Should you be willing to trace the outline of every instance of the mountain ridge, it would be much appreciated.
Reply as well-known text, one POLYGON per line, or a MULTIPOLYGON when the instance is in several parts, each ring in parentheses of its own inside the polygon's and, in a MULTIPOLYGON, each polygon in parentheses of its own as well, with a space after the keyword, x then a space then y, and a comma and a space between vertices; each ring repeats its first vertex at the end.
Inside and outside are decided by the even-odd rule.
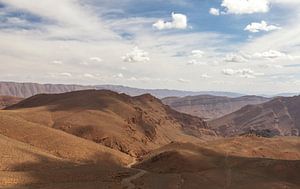
POLYGON ((181 112, 208 119, 215 119, 217 118, 233 112, 241 108, 246 105, 253 104, 258 104, 272 100, 269 98, 262 97, 260 96, 250 95, 232 98, 224 96, 200 95, 196 96, 190 96, 179 98, 181 97, 169 97, 162 99, 163 102, 179 112, 181 112))
POLYGON ((243 96, 243 94, 227 92, 202 91, 196 92, 198 91, 184 91, 180 90, 160 89, 142 89, 117 85, 93 85, 87 86, 83 85, 61 84, 47 84, 29 83, 7 82, 0 82, 0 95, 13 96, 25 98, 38 94, 45 93, 51 94, 56 93, 61 93, 82 90, 95 89, 99 90, 103 89, 107 90, 111 90, 120 93, 125 93, 131 96, 136 96, 148 93, 158 98, 162 98, 172 96, 179 96, 181 97, 190 95, 211 94, 215 95, 238 96, 243 96))
POLYGON ((209 122, 210 127, 218 130, 218 133, 224 136, 234 136, 242 134, 249 133, 272 137, 273 136, 300 136, 300 121, 299 117, 300 113, 300 96, 295 96, 293 97, 278 97, 268 102, 262 104, 254 105, 248 105, 232 113, 216 119, 209 122))

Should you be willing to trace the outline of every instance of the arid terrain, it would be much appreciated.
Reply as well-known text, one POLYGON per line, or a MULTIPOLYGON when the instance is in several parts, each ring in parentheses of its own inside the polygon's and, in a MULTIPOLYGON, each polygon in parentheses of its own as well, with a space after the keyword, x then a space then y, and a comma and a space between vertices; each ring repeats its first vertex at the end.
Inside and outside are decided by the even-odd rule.
POLYGON ((298 95, 293 97, 279 97, 268 102, 262 104, 256 105, 249 105, 244 107, 237 111, 230 114, 214 120, 210 121, 209 124, 211 127, 218 131, 218 133, 224 136, 235 136, 249 132, 255 133, 259 135, 268 136, 300 136, 300 121, 299 117, 300 113, 300 98, 298 95))
POLYGON ((271 99, 263 97, 257 96, 245 96, 233 98, 222 96, 202 95, 197 96, 190 96, 179 98, 181 97, 170 97, 162 99, 163 102, 168 105, 174 109, 178 111, 211 120, 211 119, 215 119, 221 117, 225 115, 233 112, 247 105, 261 104, 270 100, 271 99))
MULTIPOLYGON (((0 188, 50 188, 61 188, 68 189, 85 188, 89 189, 98 188, 162 188, 187 188, 210 188, 214 189, 223 188, 279 188, 300 188, 300 142, 299 137, 287 137, 279 136, 271 138, 264 138, 252 133, 246 132, 239 136, 224 138, 219 129, 211 129, 203 119, 190 115, 178 112, 163 104, 162 101, 148 94, 132 97, 127 95, 105 90, 86 90, 59 94, 41 94, 23 100, 0 111, 0 188)), ((297 117, 297 98, 280 99, 290 110, 290 114, 297 117)), ((277 118, 284 120, 285 116, 277 118)))

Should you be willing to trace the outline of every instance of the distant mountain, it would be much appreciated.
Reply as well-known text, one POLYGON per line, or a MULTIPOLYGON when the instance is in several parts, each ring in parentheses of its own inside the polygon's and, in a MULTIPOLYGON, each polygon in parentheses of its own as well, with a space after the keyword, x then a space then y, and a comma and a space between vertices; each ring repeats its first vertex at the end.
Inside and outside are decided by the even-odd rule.
POLYGON ((275 96, 282 97, 290 97, 297 96, 300 94, 298 93, 280 93, 275 96))
POLYGON ((263 103, 268 101, 271 99, 267 98, 258 96, 245 96, 233 98, 222 96, 202 95, 197 96, 190 96, 179 98, 181 97, 169 97, 162 99, 163 102, 178 111, 200 117, 208 119, 214 119, 225 115, 233 112, 237 110, 246 105, 263 103))
POLYGON ((300 96, 296 96, 294 97, 279 97, 265 103, 257 105, 248 105, 235 112, 217 119, 213 120, 209 122, 210 127, 218 131, 219 134, 226 136, 233 136, 247 134, 247 133, 261 136, 265 136, 269 137, 281 135, 282 136, 300 136, 300 96))
POLYGON ((158 98, 175 97, 195 96, 196 95, 214 95, 219 96, 238 97, 243 96, 243 94, 237 93, 228 92, 212 91, 184 91, 178 90, 158 89, 141 89, 128 87, 116 85, 99 85, 94 87, 97 89, 105 89, 127 94, 133 96, 135 96, 148 93, 158 98))
POLYGON ((5 82, 0 82, 0 95, 21 97, 26 98, 38 94, 45 94, 62 93, 81 90, 95 89, 100 90, 102 89, 114 91, 119 93, 123 93, 127 94, 131 96, 136 96, 148 93, 158 98, 163 98, 171 96, 175 96, 180 97, 196 95, 202 95, 204 94, 215 95, 233 97, 244 96, 238 93, 222 92, 218 92, 210 91, 205 92, 182 91, 178 90, 158 89, 141 89, 122 86, 116 85, 101 85, 91 86, 75 85, 53 84, 47 84, 27 83, 5 82))

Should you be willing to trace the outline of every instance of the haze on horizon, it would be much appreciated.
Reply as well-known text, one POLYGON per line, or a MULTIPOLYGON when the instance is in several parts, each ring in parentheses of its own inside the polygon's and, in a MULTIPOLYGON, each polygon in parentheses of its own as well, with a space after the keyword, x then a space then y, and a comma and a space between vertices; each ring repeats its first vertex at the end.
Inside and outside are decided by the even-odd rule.
POLYGON ((202 1, 194 0, 126 0, 122 1, 112 0, 63 0, 59 1, 45 0, 41 1, 33 0, 0 0, 0 37, 1 81, 37 82, 42 83, 65 83, 90 85, 103 84, 123 85, 141 88, 164 88, 197 91, 228 91, 252 94, 261 94, 297 92, 300 86, 300 21, 300 0, 206 0, 202 1))

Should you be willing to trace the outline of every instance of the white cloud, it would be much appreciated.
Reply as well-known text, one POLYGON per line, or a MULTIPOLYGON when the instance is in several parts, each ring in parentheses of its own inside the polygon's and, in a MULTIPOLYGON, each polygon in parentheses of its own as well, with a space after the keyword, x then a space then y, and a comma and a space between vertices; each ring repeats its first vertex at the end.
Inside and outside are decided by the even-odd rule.
POLYGON ((202 57, 203 59, 204 52, 200 50, 192 50, 190 56, 188 56, 192 59, 188 61, 187 65, 204 65, 207 63, 203 62, 202 57))
POLYGON ((228 53, 224 59, 224 61, 229 62, 238 63, 247 62, 248 60, 243 55, 231 53, 229 55, 228 53))
POLYGON ((62 72, 64 73, 59 73, 60 76, 67 77, 72 77, 72 74, 67 72, 62 72))
POLYGON ((281 29, 280 27, 273 25, 268 25, 267 22, 263 21, 259 22, 261 23, 254 22, 246 26, 244 30, 247 31, 255 33, 262 31, 266 31, 267 32, 276 30, 281 29))
POLYGON ((89 60, 97 62, 102 62, 102 59, 98 57, 90 57, 89 60))
POLYGON ((227 68, 229 69, 225 69, 221 72, 225 75, 230 76, 237 76, 245 78, 256 78, 256 76, 264 75, 263 73, 259 73, 255 72, 252 70, 247 68, 241 69, 233 69, 227 68))
POLYGON ((50 63, 57 65, 62 65, 64 63, 60 60, 55 60, 50 63))
POLYGON ((181 78, 177 80, 178 82, 185 83, 189 83, 191 81, 186 79, 181 78))
POLYGON ((261 13, 265 13, 269 11, 269 0, 223 0, 221 6, 225 8, 225 13, 230 14, 246 14, 261 13))
POLYGON ((124 62, 145 62, 150 61, 150 58, 148 57, 148 53, 142 50, 137 47, 134 47, 132 51, 128 53, 124 56, 122 58, 124 62))
POLYGON ((10 17, 6 19, 6 23, 15 25, 19 25, 20 23, 20 25, 27 24, 29 23, 25 20, 17 17, 10 17))
POLYGON ((206 73, 204 74, 202 74, 201 77, 203 78, 207 78, 208 79, 209 78, 213 78, 211 76, 206 73))
POLYGON ((70 38, 75 37, 85 37, 86 39, 95 38, 116 38, 117 36, 103 25, 102 20, 94 14, 91 10, 86 7, 81 3, 79 1, 69 0, 60 1, 59 3, 52 0, 45 0, 41 1, 29 0, 25 1, 17 0, 1 0, 1 2, 6 4, 16 9, 22 10, 33 14, 39 16, 42 20, 46 20, 50 21, 54 25, 50 25, 42 29, 49 32, 49 34, 54 35, 51 37, 59 37, 63 38, 66 37, 70 38), (54 24, 58 24, 55 27, 54 24))
POLYGON ((121 73, 119 73, 115 76, 118 78, 124 78, 124 75, 121 73))
POLYGON ((207 63, 200 60, 192 59, 193 60, 189 60, 187 64, 188 65, 207 65, 207 63))
POLYGON ((220 15, 220 10, 215 8, 210 8, 209 12, 211 15, 218 16, 220 15))
POLYGON ((261 68, 266 69, 271 68, 280 69, 285 68, 281 65, 273 64, 262 64, 258 66, 261 68))
POLYGON ((167 22, 163 20, 158 20, 155 24, 154 22, 153 27, 159 30, 170 29, 186 29, 188 25, 187 22, 187 16, 183 14, 176 13, 172 13, 172 20, 171 22, 167 22))
POLYGON ((255 53, 253 54, 253 58, 259 58, 270 59, 274 59, 283 58, 290 57, 290 56, 286 54, 279 51, 273 50, 268 50, 270 51, 266 51, 261 53, 255 53))
POLYGON ((202 58, 204 54, 204 52, 200 50, 193 50, 191 53, 192 57, 197 58, 202 58))
POLYGON ((93 74, 85 73, 83 76, 87 78, 89 78, 94 79, 95 77, 93 74))

